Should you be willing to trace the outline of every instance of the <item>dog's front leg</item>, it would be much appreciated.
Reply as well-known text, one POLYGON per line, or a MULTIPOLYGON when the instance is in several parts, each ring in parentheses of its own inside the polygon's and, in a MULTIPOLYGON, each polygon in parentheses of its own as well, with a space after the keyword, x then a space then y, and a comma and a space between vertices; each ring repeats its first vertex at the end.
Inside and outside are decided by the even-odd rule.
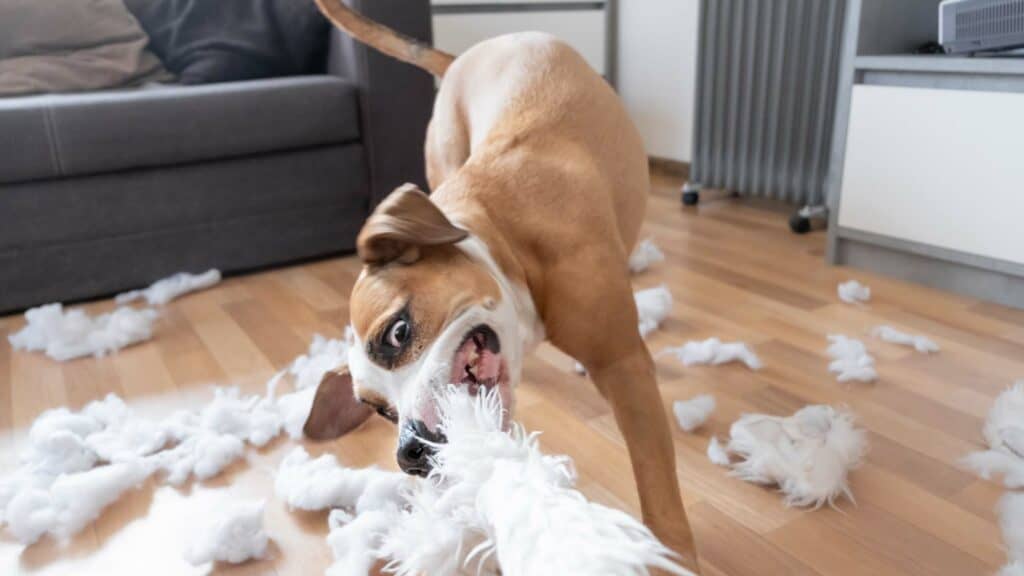
POLYGON ((662 542, 682 556, 681 563, 699 575, 698 559, 693 537, 683 504, 677 480, 674 449, 670 429, 656 381, 653 360, 641 340, 636 350, 609 365, 598 368, 590 372, 591 377, 612 406, 616 422, 626 442, 638 488, 644 522, 662 542))

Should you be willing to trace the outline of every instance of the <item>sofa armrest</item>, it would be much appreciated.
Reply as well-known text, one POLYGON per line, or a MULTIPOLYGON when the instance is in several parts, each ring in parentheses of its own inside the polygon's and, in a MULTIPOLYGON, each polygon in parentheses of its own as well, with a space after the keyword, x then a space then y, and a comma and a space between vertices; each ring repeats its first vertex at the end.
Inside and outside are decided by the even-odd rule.
MULTIPOLYGON (((433 77, 425 71, 385 55, 355 40, 336 28, 332 28, 327 65, 328 73, 346 78, 359 86, 360 128, 369 163, 371 188, 371 209, 397 186, 407 182, 415 183, 427 190, 424 160, 424 146, 426 130, 432 110, 435 88, 433 77)), ((432 41, 431 14, 429 0, 344 0, 354 10, 375 21, 428 43, 432 41)))

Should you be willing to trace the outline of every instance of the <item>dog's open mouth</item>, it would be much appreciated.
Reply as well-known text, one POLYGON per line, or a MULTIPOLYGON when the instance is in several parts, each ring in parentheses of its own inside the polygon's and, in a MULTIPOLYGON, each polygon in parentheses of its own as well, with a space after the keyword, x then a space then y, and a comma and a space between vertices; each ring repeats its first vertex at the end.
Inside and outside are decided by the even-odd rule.
POLYGON ((468 332, 453 357, 451 381, 466 386, 471 394, 475 395, 482 390, 487 390, 505 382, 507 378, 505 365, 501 356, 501 345, 497 333, 487 325, 479 325, 468 332))

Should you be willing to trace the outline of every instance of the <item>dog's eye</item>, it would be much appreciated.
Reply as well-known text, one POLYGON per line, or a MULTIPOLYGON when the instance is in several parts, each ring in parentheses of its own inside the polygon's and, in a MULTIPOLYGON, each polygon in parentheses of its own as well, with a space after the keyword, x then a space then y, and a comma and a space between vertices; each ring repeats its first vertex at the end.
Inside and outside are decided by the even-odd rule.
POLYGON ((401 348, 408 340, 410 333, 409 323, 404 320, 398 319, 389 328, 386 338, 386 343, 393 348, 401 348))

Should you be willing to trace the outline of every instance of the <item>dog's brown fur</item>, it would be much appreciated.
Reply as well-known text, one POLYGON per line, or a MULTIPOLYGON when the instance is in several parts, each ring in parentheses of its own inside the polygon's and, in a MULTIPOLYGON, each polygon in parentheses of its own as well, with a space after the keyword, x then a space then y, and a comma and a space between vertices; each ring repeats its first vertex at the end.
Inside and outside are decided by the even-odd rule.
POLYGON ((426 161, 432 195, 429 199, 406 187, 370 217, 358 246, 367 265, 354 290, 350 304, 355 332, 365 340, 396 310, 414 301, 427 327, 418 346, 425 347, 449 319, 471 304, 495 299, 496 286, 450 244, 462 239, 464 229, 482 240, 505 277, 528 291, 550 342, 581 362, 610 405, 629 449, 645 522, 661 540, 681 554, 690 569, 697 570, 696 552, 676 478, 674 449, 665 409, 657 387, 653 361, 639 333, 627 262, 644 217, 649 184, 647 158, 639 135, 614 92, 572 48, 548 36, 529 33, 501 37, 481 43, 455 59, 427 47, 396 47, 393 33, 358 17, 336 0, 316 0, 332 21, 365 43, 443 76, 427 136, 426 161), (424 202, 437 206, 440 220, 424 202))

